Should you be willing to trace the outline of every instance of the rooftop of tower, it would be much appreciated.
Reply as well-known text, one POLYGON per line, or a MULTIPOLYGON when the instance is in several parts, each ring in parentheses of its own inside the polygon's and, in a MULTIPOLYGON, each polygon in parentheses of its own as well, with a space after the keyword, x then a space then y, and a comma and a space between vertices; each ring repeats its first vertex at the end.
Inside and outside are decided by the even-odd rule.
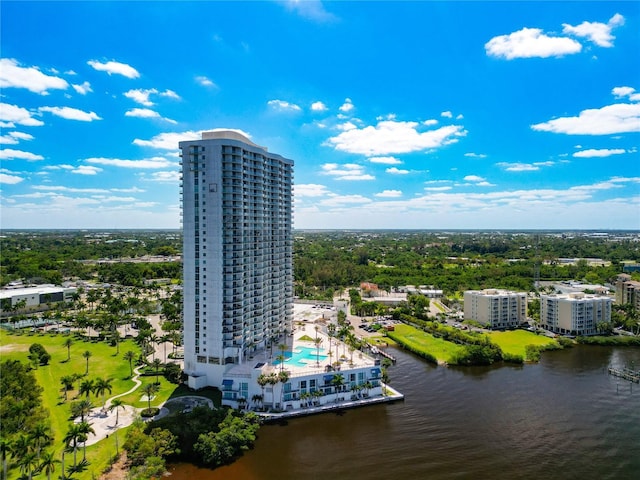
POLYGON ((240 141, 252 146, 268 151, 267 147, 262 146, 258 145, 253 142, 243 133, 237 130, 227 129, 217 129, 209 131, 202 131, 202 140, 213 139, 223 139, 240 141))

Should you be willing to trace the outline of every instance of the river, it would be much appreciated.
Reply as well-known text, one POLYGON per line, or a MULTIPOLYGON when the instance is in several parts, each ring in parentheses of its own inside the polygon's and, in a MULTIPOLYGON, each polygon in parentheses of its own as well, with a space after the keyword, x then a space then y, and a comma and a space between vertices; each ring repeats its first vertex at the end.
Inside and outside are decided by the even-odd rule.
POLYGON ((452 479, 640 479, 640 386, 608 375, 606 366, 640 366, 640 349, 579 346, 568 350, 543 353, 540 363, 521 367, 478 367, 456 368, 434 367, 403 351, 396 351, 397 364, 390 368, 391 384, 406 396, 403 402, 289 420, 285 425, 267 425, 261 428, 255 447, 233 464, 212 471, 185 464, 172 466, 172 480, 218 480, 385 479, 429 480, 452 479))

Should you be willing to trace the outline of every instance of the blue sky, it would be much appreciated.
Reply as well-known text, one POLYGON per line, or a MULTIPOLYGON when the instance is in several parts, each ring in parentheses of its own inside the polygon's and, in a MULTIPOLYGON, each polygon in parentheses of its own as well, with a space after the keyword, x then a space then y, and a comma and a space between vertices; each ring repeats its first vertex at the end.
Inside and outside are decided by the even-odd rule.
POLYGON ((226 2, 1 2, 0 119, 1 227, 5 228, 180 228, 178 141, 197 137, 202 130, 229 128, 244 131, 253 141, 295 161, 295 228, 527 229, 531 228, 640 229, 640 4, 636 2, 226 2))

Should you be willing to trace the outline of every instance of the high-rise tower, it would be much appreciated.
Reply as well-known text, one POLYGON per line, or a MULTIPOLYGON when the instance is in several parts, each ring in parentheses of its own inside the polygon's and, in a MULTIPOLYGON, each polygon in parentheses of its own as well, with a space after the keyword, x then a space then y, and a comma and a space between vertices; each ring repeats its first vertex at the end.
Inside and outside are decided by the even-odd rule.
POLYGON ((202 133, 202 139, 180 142, 182 165, 182 183, 184 306, 184 369, 191 387, 221 386, 225 371, 244 362, 254 351, 266 348, 269 343, 291 331, 293 314, 292 228, 292 184, 293 162, 255 144, 242 134, 227 129, 202 133))

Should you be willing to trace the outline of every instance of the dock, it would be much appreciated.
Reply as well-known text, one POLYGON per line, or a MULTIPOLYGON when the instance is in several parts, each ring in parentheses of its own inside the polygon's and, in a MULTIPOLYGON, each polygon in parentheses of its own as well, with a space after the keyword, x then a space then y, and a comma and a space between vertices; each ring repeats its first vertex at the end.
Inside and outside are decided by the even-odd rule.
POLYGON ((636 383, 640 383, 640 370, 634 370, 627 368, 620 368, 622 369, 610 367, 608 369, 609 374, 613 375, 620 378, 636 383))
POLYGON ((370 345, 370 349, 372 354, 377 354, 382 356, 390 360, 394 363, 396 363, 396 358, 376 346, 370 345))

